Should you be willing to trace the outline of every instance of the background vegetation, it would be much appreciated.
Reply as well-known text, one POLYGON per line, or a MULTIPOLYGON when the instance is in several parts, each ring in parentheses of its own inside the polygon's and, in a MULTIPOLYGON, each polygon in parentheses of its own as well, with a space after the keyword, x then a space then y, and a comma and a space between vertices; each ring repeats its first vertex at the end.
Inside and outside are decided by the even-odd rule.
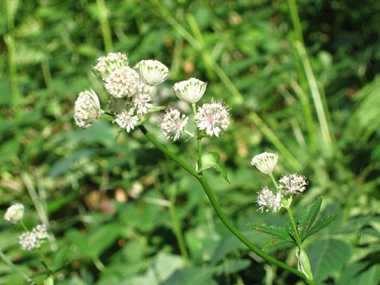
MULTIPOLYGON (((77 93, 92 86, 105 100, 105 91, 91 70, 96 58, 112 51, 128 52, 132 66, 141 59, 158 59, 171 69, 171 77, 152 100, 175 107, 178 102, 170 88, 177 82, 194 76, 209 83, 204 99, 223 98, 232 109, 233 124, 221 138, 206 140, 205 150, 219 152, 228 170, 230 185, 215 172, 206 173, 225 212, 254 243, 262 246, 269 237, 248 229, 245 224, 264 222, 284 225, 288 220, 281 216, 256 212, 256 192, 271 182, 248 166, 252 157, 264 151, 279 152, 280 159, 274 175, 297 172, 308 176, 310 184, 304 195, 296 200, 296 216, 317 197, 323 195, 324 201, 322 215, 341 214, 338 220, 310 240, 306 246, 316 280, 321 284, 377 284, 380 277, 379 237, 380 233, 379 199, 380 147, 380 38, 380 2, 375 0, 343 1, 301 0, 296 3, 301 21, 298 27, 285 1, 248 0, 226 1, 127 1, 48 0, 22 1, 1 1, 0 34, 0 186, 2 211, 17 201, 26 206, 25 223, 31 227, 44 221, 56 238, 42 247, 50 263, 56 265, 55 282, 62 284, 293 284, 299 279, 251 254, 217 219, 199 184, 157 150, 137 131, 113 141, 117 127, 102 120, 83 132, 75 126, 72 116, 77 93), (186 251, 180 249, 178 241, 181 231, 185 239, 186 251)), ((22 229, 3 221, 0 225, 0 249, 17 267, 38 282, 44 280, 46 271, 37 252, 22 251, 16 241, 22 229)), ((162 141, 191 164, 195 162, 196 148, 193 142, 171 144, 161 137, 162 141)), ((20 275, 4 262, 0 264, 0 284, 16 284, 24 282, 20 275)), ((294 248, 269 249, 269 253, 295 267, 294 248)), ((159 135, 154 119, 147 128, 159 135)))

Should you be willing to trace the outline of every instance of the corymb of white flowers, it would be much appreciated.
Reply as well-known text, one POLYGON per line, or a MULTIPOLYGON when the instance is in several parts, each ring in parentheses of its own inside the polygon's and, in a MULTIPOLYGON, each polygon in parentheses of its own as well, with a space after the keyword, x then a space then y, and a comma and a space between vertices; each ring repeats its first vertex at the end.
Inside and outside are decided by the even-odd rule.
MULTIPOLYGON (((97 63, 93 68, 96 75, 102 80, 109 95, 106 110, 102 110, 99 98, 93 90, 80 92, 74 108, 74 118, 77 125, 82 128, 90 127, 100 117, 111 121, 119 126, 120 130, 124 130, 129 133, 148 119, 151 113, 167 107, 153 107, 150 89, 162 83, 169 77, 169 68, 159 61, 149 59, 140 61, 131 69, 127 54, 118 52, 119 53, 110 53, 97 59, 97 63)), ((180 113, 178 109, 169 108, 161 117, 159 124, 162 134, 167 139, 177 141, 184 132, 199 140, 204 137, 211 136, 219 137, 221 133, 227 130, 231 121, 228 107, 224 104, 222 100, 209 102, 197 107, 196 103, 200 100, 206 91, 207 83, 195 78, 189 79, 175 83, 173 87, 174 92, 180 100, 192 105, 197 132, 195 135, 185 129, 189 116, 180 113)))
POLYGON ((39 248, 45 241, 49 236, 45 225, 38 225, 30 232, 25 232, 20 236, 19 237, 19 245, 20 243, 22 249, 25 250, 31 251, 35 248, 39 248))
POLYGON ((274 178, 272 173, 278 161, 278 155, 276 154, 264 152, 258 155, 254 156, 250 164, 254 166, 262 173, 270 176, 275 187, 277 191, 273 192, 266 186, 259 192, 258 191, 257 203, 260 207, 259 208, 263 213, 263 209, 266 209, 267 213, 270 209, 274 213, 279 211, 283 207, 289 208, 292 201, 292 195, 301 193, 306 190, 306 185, 308 184, 305 177, 299 174, 295 174, 285 175, 281 177, 278 184, 274 178), (288 198, 284 197, 288 196, 288 198))

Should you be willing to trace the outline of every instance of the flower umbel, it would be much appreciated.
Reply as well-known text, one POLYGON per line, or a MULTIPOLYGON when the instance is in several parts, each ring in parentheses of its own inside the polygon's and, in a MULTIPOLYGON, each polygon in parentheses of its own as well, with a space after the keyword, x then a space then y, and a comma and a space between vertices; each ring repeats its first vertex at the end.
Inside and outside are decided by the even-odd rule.
POLYGON ((275 154, 264 152, 252 158, 251 165, 254 166, 261 172, 268 175, 272 173, 275 166, 276 166, 278 159, 278 154, 275 154))
POLYGON ((169 75, 169 70, 164 64, 159 61, 155 60, 141 60, 140 62, 135 65, 134 69, 136 69, 139 73, 141 77, 147 85, 153 86, 157 85, 165 81, 169 75))
POLYGON ((37 239, 41 240, 45 239, 49 237, 49 233, 48 235, 46 225, 42 224, 41 225, 37 225, 33 230, 32 232, 36 235, 37 239))
POLYGON ((202 97, 206 89, 207 83, 201 81, 195 78, 191 78, 188 80, 179 82, 175 84, 174 84, 173 88, 176 95, 182 100, 190 104, 193 104, 199 101, 202 97))
POLYGON ((24 206, 21 204, 17 203, 8 208, 4 216, 4 219, 10 222, 15 224, 21 221, 23 217, 24 211, 24 206))
POLYGON ((257 202, 260 207, 259 210, 263 211, 263 210, 266 206, 266 212, 268 212, 270 208, 274 214, 276 212, 281 208, 281 194, 279 191, 275 196, 271 190, 270 191, 266 185, 262 190, 263 191, 258 192, 259 196, 258 194, 257 202))
POLYGON ((181 115, 178 109, 171 109, 169 108, 163 116, 161 121, 159 125, 163 134, 167 139, 171 139, 174 141, 178 140, 180 136, 183 131, 188 119, 186 116, 182 115, 183 119, 181 123, 181 115))
POLYGON ((98 63, 93 67, 94 71, 98 77, 99 77, 103 80, 106 81, 111 74, 116 70, 128 65, 128 59, 127 54, 118 52, 119 53, 110 53, 106 56, 104 57, 99 57, 97 60, 98 63))
POLYGON ((138 117, 135 115, 134 114, 134 109, 132 109, 128 111, 124 111, 116 115, 116 119, 112 122, 119 124, 120 128, 125 128, 128 133, 135 127, 138 121, 138 117))
POLYGON ((74 118, 77 125, 81 128, 87 128, 93 124, 101 115, 100 103, 98 97, 94 91, 92 90, 88 91, 80 92, 80 93, 75 103, 74 112, 74 118))
POLYGON ((36 247, 37 239, 37 237, 35 233, 33 232, 26 232, 19 236, 19 243, 21 246, 23 250, 27 250, 30 251, 36 247))
POLYGON ((307 188, 305 187, 308 183, 305 177, 301 175, 297 174, 289 174, 291 175, 286 175, 282 177, 279 181, 280 182, 279 189, 283 191, 287 194, 292 194, 301 193, 307 188))
POLYGON ((130 97, 134 95, 137 90, 140 81, 139 74, 134 70, 128 66, 123 67, 116 70, 107 78, 105 83, 105 87, 109 93, 113 96, 117 98, 121 98, 126 96, 130 97))
POLYGON ((201 130, 205 130, 206 134, 210 136, 215 136, 219 137, 220 134, 224 131, 226 131, 230 123, 230 115, 226 107, 221 100, 216 103, 212 98, 211 103, 206 103, 201 106, 203 107, 198 107, 198 112, 196 116, 197 123, 197 127, 201 130))

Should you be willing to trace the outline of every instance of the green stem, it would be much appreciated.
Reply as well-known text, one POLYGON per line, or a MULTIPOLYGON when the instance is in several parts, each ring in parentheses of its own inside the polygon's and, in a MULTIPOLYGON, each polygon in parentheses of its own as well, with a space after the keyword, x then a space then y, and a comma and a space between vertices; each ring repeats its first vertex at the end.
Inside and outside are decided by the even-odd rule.
POLYGON ((298 247, 301 251, 302 248, 302 246, 301 242, 296 225, 295 221, 290 208, 290 205, 286 206, 288 207, 285 207, 289 215, 293 229, 295 233, 295 236, 298 247))
MULTIPOLYGON (((200 132, 198 128, 197 129, 197 137, 198 155, 198 169, 201 169, 202 167, 202 147, 201 143, 200 132)), ((195 117, 197 114, 196 105, 194 102, 192 105, 192 109, 195 117)))
POLYGON ((272 173, 268 175, 270 176, 270 177, 277 190, 279 190, 279 187, 275 179, 274 178, 273 174, 272 173))
POLYGON ((16 266, 13 263, 1 250, 0 253, 0 257, 3 261, 3 262, 9 266, 16 272, 24 278, 28 283, 35 284, 33 280, 26 274, 22 271, 16 266))
POLYGON ((265 253, 249 241, 246 237, 241 234, 227 218, 222 211, 211 189, 206 180, 202 174, 198 174, 195 170, 185 163, 174 154, 170 152, 167 148, 160 143, 147 131, 145 127, 141 125, 139 127, 146 137, 149 140, 161 151, 176 162, 180 166, 187 171, 196 178, 200 182, 210 201, 215 211, 221 220, 228 229, 241 241, 249 248, 262 258, 294 274, 307 281, 307 277, 303 273, 272 257, 265 253))

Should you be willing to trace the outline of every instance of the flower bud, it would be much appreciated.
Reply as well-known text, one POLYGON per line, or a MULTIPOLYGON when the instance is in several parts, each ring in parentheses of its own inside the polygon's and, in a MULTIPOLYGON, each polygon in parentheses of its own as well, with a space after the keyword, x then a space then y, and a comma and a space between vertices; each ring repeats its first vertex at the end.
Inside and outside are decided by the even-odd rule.
POLYGON ((159 84, 163 82, 168 78, 169 74, 169 70, 164 64, 159 61, 155 60, 141 60, 140 62, 135 65, 134 69, 138 71, 138 72, 145 83, 151 86, 154 86, 159 84))
POLYGON ((98 63, 93 67, 95 74, 103 80, 106 81, 111 74, 116 70, 128 65, 128 59, 127 54, 118 52, 119 53, 110 53, 106 56, 100 57, 97 60, 98 63))
POLYGON ((173 87, 175 94, 182 100, 190 104, 193 104, 199 101, 202 97, 206 89, 207 83, 201 81, 195 78, 190 78, 189 80, 183 81, 176 83, 173 87))
POLYGON ((268 175, 272 173, 275 166, 276 166, 278 160, 278 156, 279 155, 265 152, 255 156, 252 160, 251 165, 254 166, 261 172, 268 175))
POLYGON ((4 219, 10 222, 15 224, 21 221, 23 217, 24 211, 24 207, 23 205, 18 203, 18 204, 13 205, 7 209, 6 213, 5 214, 4 219))
POLYGON ((81 128, 87 128, 93 124, 101 115, 100 103, 98 97, 92 89, 91 91, 85 91, 80 93, 75 103, 74 112, 74 118, 77 125, 81 128))

